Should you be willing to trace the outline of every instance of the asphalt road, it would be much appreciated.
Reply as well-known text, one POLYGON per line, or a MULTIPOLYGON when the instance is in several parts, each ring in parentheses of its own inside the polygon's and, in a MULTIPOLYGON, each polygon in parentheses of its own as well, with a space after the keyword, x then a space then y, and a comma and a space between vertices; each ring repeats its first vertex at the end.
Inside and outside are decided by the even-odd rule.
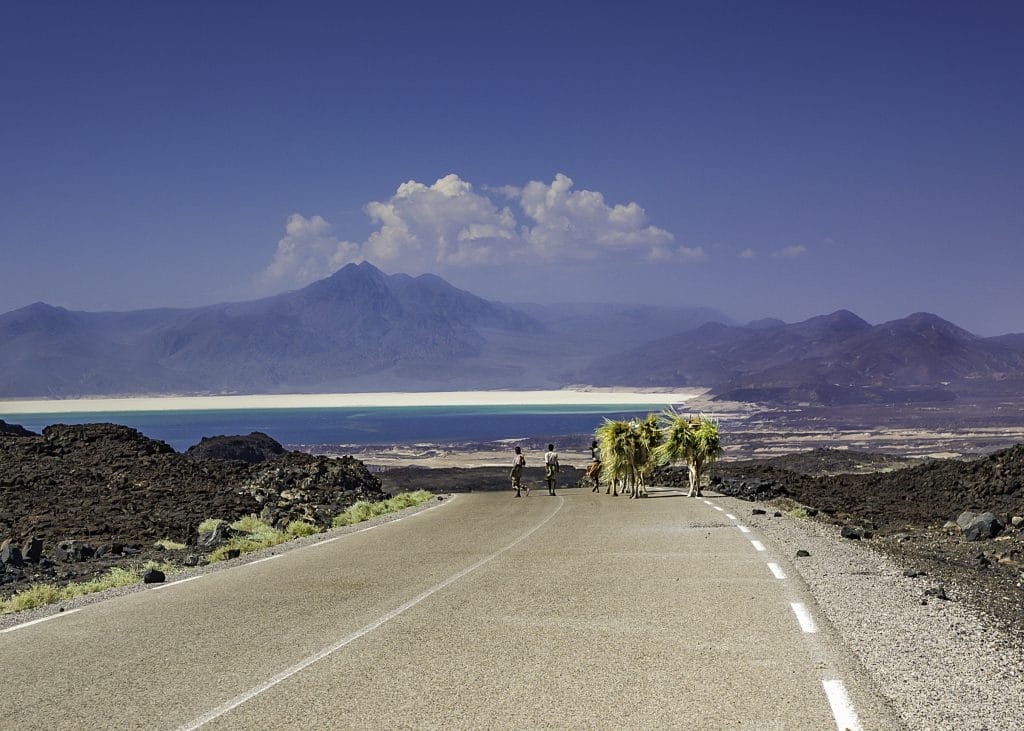
POLYGON ((46 621, 0 633, 0 662, 6 673, 0 689, 0 728, 210 728, 510 728, 897 729, 901 727, 827 624, 815 615, 815 605, 783 557, 743 524, 744 505, 726 498, 688 499, 669 492, 633 501, 575 489, 514 499, 511 492, 460 494, 407 517, 227 570, 118 597, 46 621))

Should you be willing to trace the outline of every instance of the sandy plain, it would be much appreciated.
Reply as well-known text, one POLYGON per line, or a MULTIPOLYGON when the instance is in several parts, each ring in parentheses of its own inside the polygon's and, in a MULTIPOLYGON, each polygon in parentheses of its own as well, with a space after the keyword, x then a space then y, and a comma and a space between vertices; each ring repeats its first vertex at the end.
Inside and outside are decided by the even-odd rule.
POLYGON ((316 408, 437 406, 570 405, 644 405, 683 404, 706 393, 706 389, 612 389, 581 386, 556 390, 514 390, 293 394, 206 395, 200 396, 148 396, 104 398, 58 399, 33 399, 0 401, 0 414, 13 414, 165 411, 316 408))
MULTIPOLYGON (((711 393, 701 390, 676 406, 683 413, 704 414, 720 421, 726 460, 764 458, 821 448, 881 453, 913 458, 942 459, 983 455, 1024 442, 1024 400, 998 403, 968 402, 939 406, 926 405, 829 407, 819 406, 771 406, 749 403, 714 401, 711 393)), ((515 445, 539 457, 550 440, 555 443, 563 464, 584 465, 590 461, 591 434, 539 435, 527 439, 376 445, 327 445, 305 444, 287 446, 320 454, 350 454, 376 468, 410 466, 438 468, 500 466, 510 463, 515 445)), ((650 408, 658 411, 657 397, 650 408)))

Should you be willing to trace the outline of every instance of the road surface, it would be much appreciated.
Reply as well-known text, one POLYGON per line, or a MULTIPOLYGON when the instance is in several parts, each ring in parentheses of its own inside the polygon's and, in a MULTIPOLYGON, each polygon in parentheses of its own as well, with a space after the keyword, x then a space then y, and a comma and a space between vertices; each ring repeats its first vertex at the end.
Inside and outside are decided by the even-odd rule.
POLYGON ((0 694, 0 728, 234 729, 257 728, 492 728, 899 729, 899 723, 822 617, 783 556, 743 522, 744 504, 722 497, 686 498, 669 489, 637 501, 570 488, 551 498, 544 490, 516 500, 511 492, 462 494, 432 503, 424 510, 251 563, 115 598, 0 633, 0 660, 7 673, 0 694))

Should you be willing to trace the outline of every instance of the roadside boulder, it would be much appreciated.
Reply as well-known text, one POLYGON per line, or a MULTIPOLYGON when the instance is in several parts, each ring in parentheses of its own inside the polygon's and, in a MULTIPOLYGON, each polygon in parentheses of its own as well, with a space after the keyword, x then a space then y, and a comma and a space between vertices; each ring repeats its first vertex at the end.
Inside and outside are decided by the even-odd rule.
POLYGON ((31 563, 36 564, 40 562, 43 556, 43 540, 32 535, 24 544, 21 551, 25 560, 31 563))
POLYGON ((57 561, 64 562, 79 562, 85 560, 94 556, 95 552, 93 548, 82 542, 77 540, 61 541, 56 547, 54 556, 57 561))
POLYGON ((18 568, 24 565, 24 560, 20 549, 16 546, 10 544, 9 541, 5 541, 0 550, 0 565, 18 568))
POLYGON ((166 578, 165 574, 159 570, 154 568, 147 571, 143 576, 143 582, 146 584, 159 583, 163 583, 166 578))
POLYGON ((956 523, 963 533, 965 541, 977 541, 995 537, 1002 531, 1004 526, 992 512, 978 513, 966 511, 958 517, 956 523))

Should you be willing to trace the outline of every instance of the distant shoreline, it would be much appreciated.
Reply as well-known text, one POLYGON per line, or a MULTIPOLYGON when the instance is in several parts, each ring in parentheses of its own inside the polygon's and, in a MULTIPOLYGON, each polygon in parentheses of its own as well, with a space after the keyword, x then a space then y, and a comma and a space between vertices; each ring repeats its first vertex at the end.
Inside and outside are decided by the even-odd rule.
POLYGON ((499 390, 425 392, 392 392, 313 394, 262 394, 240 395, 121 397, 115 398, 9 400, 0 401, 0 414, 60 414, 114 412, 184 411, 202 411, 309 408, 353 408, 432 406, 438 407, 528 405, 546 406, 569 405, 648 405, 683 404, 706 393, 706 389, 673 390, 581 387, 572 389, 519 391, 499 390))

